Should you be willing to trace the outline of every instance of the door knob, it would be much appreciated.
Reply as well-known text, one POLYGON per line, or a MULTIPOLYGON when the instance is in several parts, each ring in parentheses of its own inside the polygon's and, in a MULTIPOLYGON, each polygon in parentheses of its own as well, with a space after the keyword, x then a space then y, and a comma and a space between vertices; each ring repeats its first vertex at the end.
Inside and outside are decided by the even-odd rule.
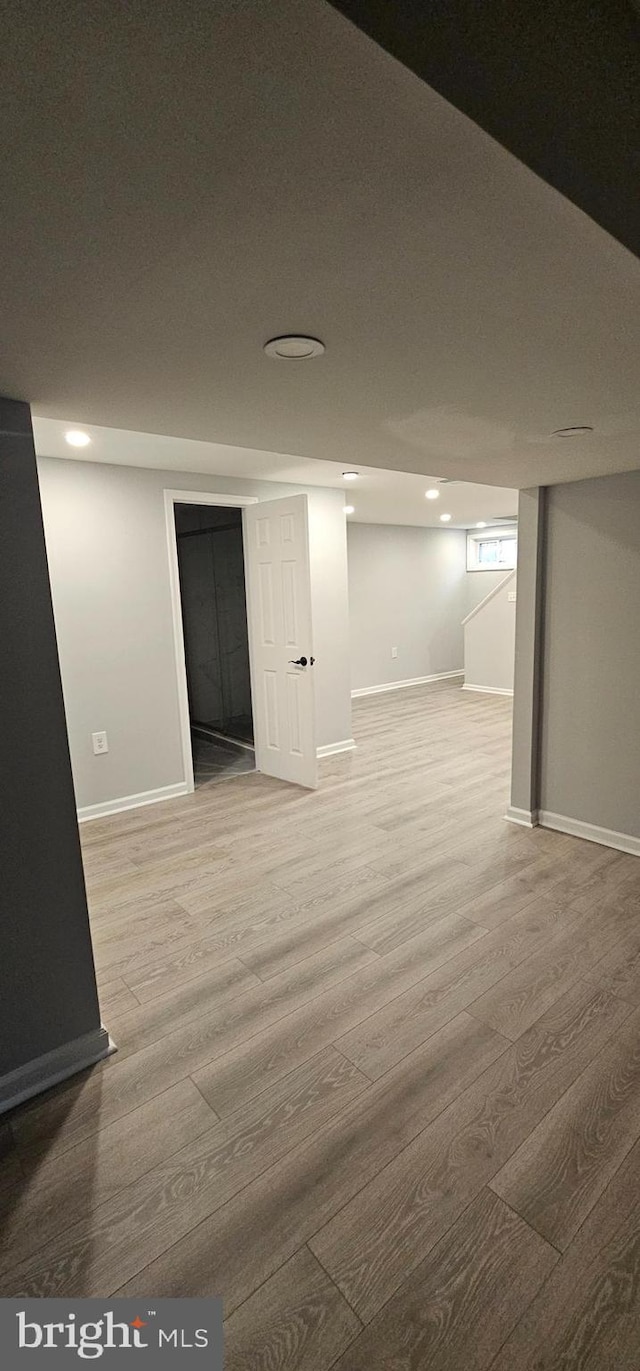
POLYGON ((307 666, 307 657, 302 655, 299 659, 295 660, 290 660, 289 664, 298 665, 305 667, 307 666))

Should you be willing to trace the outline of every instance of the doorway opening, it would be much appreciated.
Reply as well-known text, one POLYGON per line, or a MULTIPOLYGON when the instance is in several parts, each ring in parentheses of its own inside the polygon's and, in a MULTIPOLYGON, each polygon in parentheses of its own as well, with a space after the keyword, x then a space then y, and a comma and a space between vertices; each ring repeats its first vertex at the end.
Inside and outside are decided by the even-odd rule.
POLYGON ((197 788, 255 769, 254 738, 241 508, 181 503, 174 506, 181 609, 194 783, 197 788))
MULTIPOLYGON (((278 779, 312 789, 317 785, 317 767, 311 611, 311 578, 308 501, 305 493, 260 502, 257 497, 164 489, 169 580, 174 636, 177 697, 186 793, 194 791, 192 724, 215 732, 235 754, 235 772, 224 766, 226 776, 250 768, 278 779), (197 560, 194 553, 186 552, 180 568, 178 543, 184 550, 189 532, 195 538, 208 529, 218 530, 211 537, 234 542, 232 590, 235 600, 235 622, 243 638, 231 655, 219 653, 235 669, 244 657, 243 694, 223 697, 222 710, 211 713, 194 694, 194 671, 189 682, 186 640, 191 636, 183 604, 181 581, 188 578, 185 559, 197 560), (180 515, 181 508, 192 505, 189 526, 180 515), (253 744, 247 740, 247 715, 252 721, 253 744), (236 511, 237 526, 230 516, 230 510, 236 511)), ((198 782, 223 779, 214 772, 198 782)), ((216 604, 211 582, 207 602, 216 604)))

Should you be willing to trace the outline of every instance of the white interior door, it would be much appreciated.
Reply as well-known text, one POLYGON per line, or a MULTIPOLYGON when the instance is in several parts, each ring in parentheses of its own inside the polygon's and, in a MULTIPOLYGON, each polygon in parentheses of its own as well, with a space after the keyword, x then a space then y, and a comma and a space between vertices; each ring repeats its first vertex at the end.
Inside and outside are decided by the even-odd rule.
POLYGON ((267 774, 313 789, 317 784, 317 772, 313 669, 313 654, 307 496, 298 495, 282 499, 260 502, 244 509, 245 560, 246 564, 249 637, 252 671, 253 712, 257 768, 267 774))

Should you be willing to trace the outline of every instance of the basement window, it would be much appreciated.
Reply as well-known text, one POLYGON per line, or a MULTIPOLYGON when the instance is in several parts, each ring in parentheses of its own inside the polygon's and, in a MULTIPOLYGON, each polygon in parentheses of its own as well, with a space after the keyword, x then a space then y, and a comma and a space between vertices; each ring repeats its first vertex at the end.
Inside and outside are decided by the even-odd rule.
POLYGON ((517 559, 517 532, 514 528, 501 530, 487 530, 469 533, 467 537, 467 571, 507 571, 515 568, 517 559))

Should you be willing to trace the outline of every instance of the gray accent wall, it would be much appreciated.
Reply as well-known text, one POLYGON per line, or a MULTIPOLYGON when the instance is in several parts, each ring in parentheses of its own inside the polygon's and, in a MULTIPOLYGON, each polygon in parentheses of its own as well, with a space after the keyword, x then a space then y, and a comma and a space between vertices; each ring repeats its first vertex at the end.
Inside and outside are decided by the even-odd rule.
POLYGON ((0 618, 3 658, 0 685, 2 804, 2 895, 0 919, 0 1078, 40 1057, 99 1029, 100 1021, 66 729, 29 407, 24 403, 0 399, 0 563, 2 571, 0 618))
POLYGON ((640 839, 640 471, 552 487, 547 490, 546 568, 544 602, 544 662, 543 666, 540 809, 640 839))
POLYGON ((534 822, 539 805, 540 716, 544 567, 546 490, 536 487, 519 492, 518 517, 518 559, 515 649, 511 792, 510 808, 521 822, 534 822))
POLYGON ((463 668, 463 637, 462 622, 467 610, 466 533, 456 530, 350 523, 348 529, 349 596, 351 634, 352 686, 354 690, 458 670, 463 668), (398 647, 398 657, 392 659, 391 648, 398 647))
MULTIPOLYGON (((184 779, 179 718, 163 490, 167 488, 274 499, 305 489, 295 485, 41 457, 38 466, 77 804, 81 808, 172 786, 184 779), (92 752, 91 733, 106 729, 110 752, 96 758, 92 752)), ((327 746, 351 737, 344 492, 307 487, 309 502, 317 735, 318 746, 327 746)))

